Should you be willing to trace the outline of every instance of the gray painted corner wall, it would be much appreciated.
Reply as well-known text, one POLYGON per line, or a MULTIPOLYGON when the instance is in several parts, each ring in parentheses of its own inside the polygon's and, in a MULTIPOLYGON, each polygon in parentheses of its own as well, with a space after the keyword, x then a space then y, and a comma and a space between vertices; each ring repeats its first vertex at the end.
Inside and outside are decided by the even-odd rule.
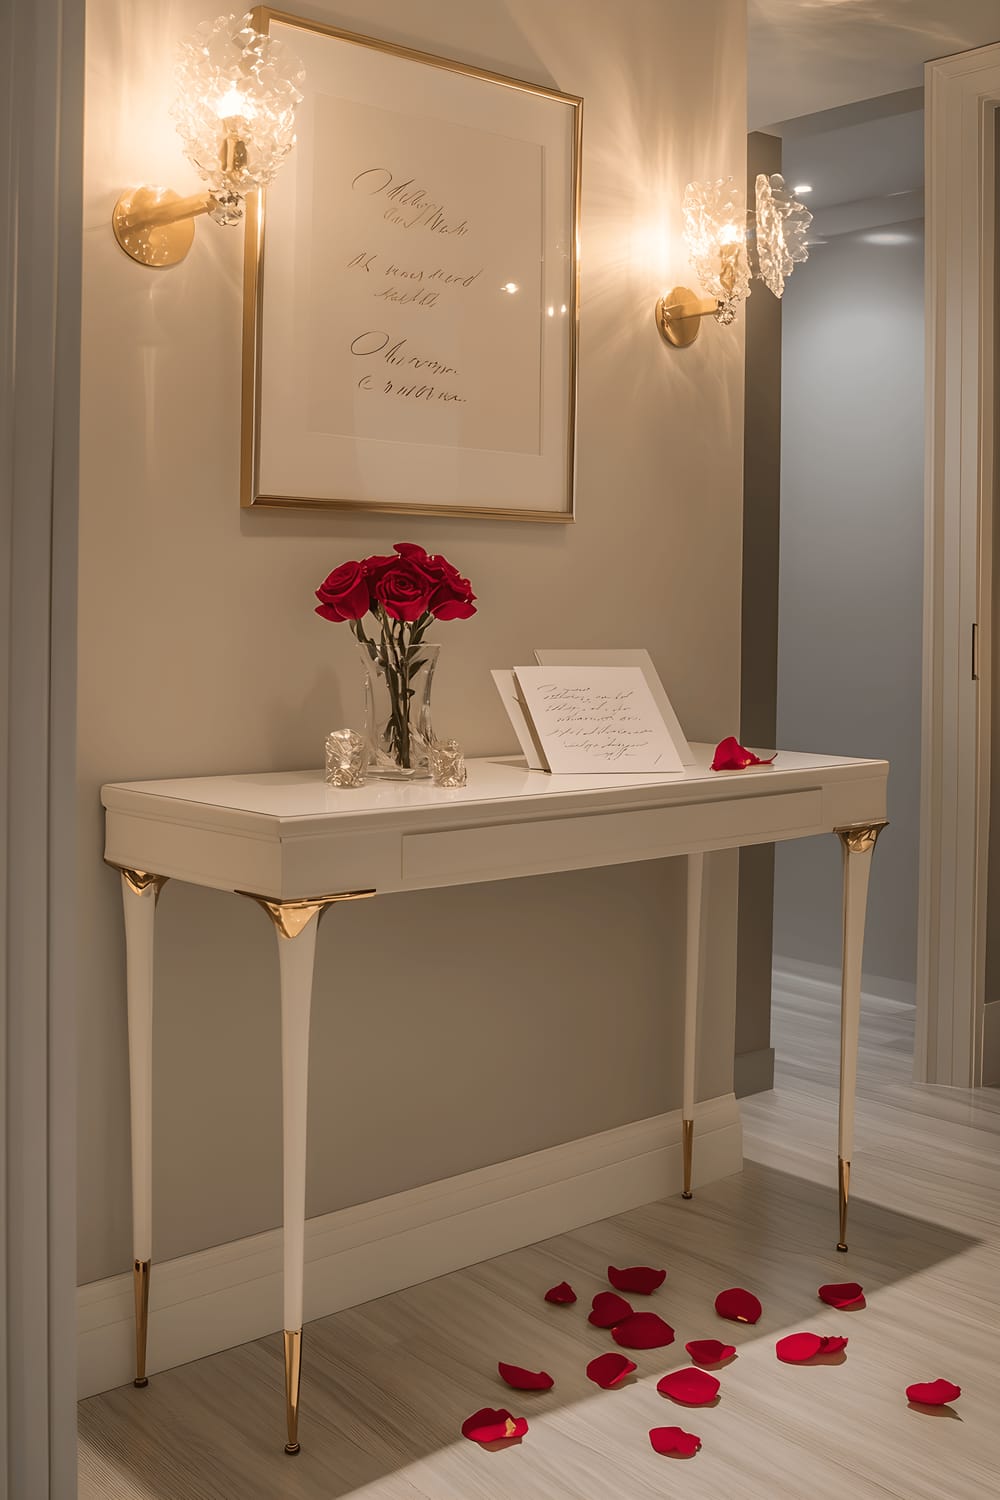
MULTIPOLYGON (((781 442, 782 323, 781 304, 759 285, 744 305, 746 324, 746 354, 740 736, 743 744, 770 751, 777 745, 777 683, 781 442)), ((740 851, 737 975, 736 1055, 735 1089, 740 1098, 773 1086, 773 1051, 771 1044, 772 937, 774 889, 774 846, 762 845, 740 851)), ((757 175, 781 172, 783 142, 776 136, 754 131, 748 138, 747 202, 753 202, 757 175)))
MULTIPOLYGON (((671 351, 656 337, 651 310, 662 289, 686 278, 679 209, 685 182, 741 169, 745 147, 745 6, 738 0, 633 0, 626 11, 597 0, 326 0, 310 10, 336 24, 584 95, 583 251, 577 524, 568 526, 308 513, 241 513, 238 507, 241 236, 201 220, 189 260, 170 272, 147 272, 120 255, 107 223, 121 186, 154 179, 187 193, 197 186, 169 120, 171 58, 177 41, 205 18, 203 0, 88 0, 79 688, 80 1118, 80 1281, 122 1272, 130 1262, 126 1038, 120 901, 115 876, 101 865, 100 783, 109 780, 318 765, 325 731, 358 716, 361 692, 351 636, 314 616, 312 590, 333 565, 410 537, 449 555, 475 583, 480 613, 444 629, 434 721, 475 755, 516 748, 488 669, 518 662, 536 645, 648 646, 690 736, 716 740, 738 723, 743 376, 742 331, 709 327, 692 350, 671 351), (686 62, 665 85, 662 59, 681 44, 686 62)), ((313 1025, 308 1213, 321 1213, 679 1106, 683 869, 668 862, 372 901, 334 914, 321 928, 313 1025)), ((277 959, 267 919, 239 898, 169 884, 159 905, 154 1085, 154 1255, 163 1259, 275 1226, 280 1214, 277 959)), ((698 1091, 707 1098, 733 1086, 736 861, 713 855, 708 917, 714 925, 698 1091)))
MULTIPOLYGON (((783 747, 889 759, 889 819, 873 863, 865 957, 866 975, 906 987, 915 981, 922 638, 924 309, 922 220, 832 237, 789 281, 784 298, 778 738, 783 747)), ((841 855, 836 839, 785 844, 776 851, 775 958, 839 966, 841 855)))

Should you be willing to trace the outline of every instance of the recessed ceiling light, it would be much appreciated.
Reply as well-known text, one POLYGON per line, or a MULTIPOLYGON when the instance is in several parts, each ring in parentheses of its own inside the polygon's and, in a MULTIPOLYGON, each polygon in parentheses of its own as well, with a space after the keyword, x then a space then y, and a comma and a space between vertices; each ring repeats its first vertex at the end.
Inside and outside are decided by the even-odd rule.
POLYGON ((798 184, 793 187, 793 192, 796 194, 807 194, 813 192, 813 186, 810 184, 798 184))

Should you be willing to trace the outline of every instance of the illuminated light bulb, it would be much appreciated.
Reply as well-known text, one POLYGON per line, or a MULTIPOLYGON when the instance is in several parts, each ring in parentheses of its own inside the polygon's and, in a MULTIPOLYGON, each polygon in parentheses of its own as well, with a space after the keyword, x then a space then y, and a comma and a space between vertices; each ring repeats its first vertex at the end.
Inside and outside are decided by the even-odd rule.
POLYGON ((249 120, 253 119, 257 113, 256 106, 251 98, 242 93, 238 88, 232 87, 223 95, 219 98, 215 105, 216 113, 221 121, 233 117, 238 117, 249 120))
POLYGON ((549 317, 553 317, 555 312, 553 305, 547 308, 547 313, 549 317))
POLYGON ((518 284, 511 282, 506 282, 501 288, 502 291, 511 294, 516 293, 519 289, 518 284))
POLYGON ((804 184, 793 185, 792 192, 796 194, 806 194, 810 193, 814 190, 812 184, 804 184))

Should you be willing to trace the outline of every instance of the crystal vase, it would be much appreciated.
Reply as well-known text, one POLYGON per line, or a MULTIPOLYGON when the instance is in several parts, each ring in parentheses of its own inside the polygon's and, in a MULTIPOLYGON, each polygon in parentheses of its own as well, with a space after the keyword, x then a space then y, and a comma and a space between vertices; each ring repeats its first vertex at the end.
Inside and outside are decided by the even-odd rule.
POLYGON ((431 717, 431 690, 440 647, 432 644, 409 645, 383 635, 380 639, 360 641, 358 646, 365 675, 365 731, 371 746, 369 776, 403 780, 429 779, 431 775, 427 746, 433 741, 431 717))

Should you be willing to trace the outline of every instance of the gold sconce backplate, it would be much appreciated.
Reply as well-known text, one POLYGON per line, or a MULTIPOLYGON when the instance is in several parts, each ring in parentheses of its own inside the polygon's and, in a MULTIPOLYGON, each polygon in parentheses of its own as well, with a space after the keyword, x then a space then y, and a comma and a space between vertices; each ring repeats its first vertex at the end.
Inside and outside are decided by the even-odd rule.
POLYGON ((138 263, 151 267, 164 267, 176 264, 185 258, 193 242, 195 227, 193 218, 187 217, 164 223, 156 221, 156 210, 181 201, 180 195, 169 189, 140 187, 122 195, 115 206, 112 220, 115 237, 122 250, 138 263))
POLYGON ((700 299, 688 288, 678 285, 657 301, 655 309, 655 320, 661 336, 674 347, 687 347, 697 338, 703 317, 716 312, 719 305, 717 299, 700 299))

